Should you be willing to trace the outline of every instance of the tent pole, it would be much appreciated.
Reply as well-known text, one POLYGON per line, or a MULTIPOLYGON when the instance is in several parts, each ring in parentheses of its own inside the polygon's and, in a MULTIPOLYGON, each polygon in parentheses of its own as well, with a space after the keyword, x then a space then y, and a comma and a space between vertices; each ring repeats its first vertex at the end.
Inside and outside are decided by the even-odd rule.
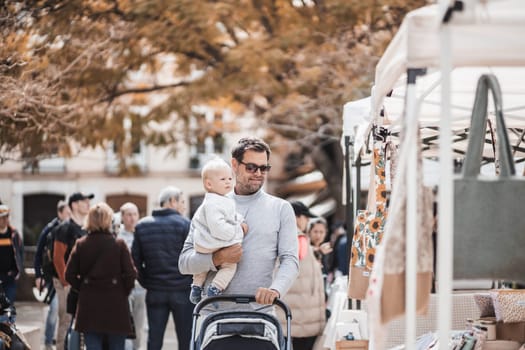
POLYGON ((355 162, 356 170, 356 177, 355 196, 354 201, 355 205, 355 209, 356 211, 363 208, 360 207, 361 203, 361 194, 362 196, 361 189, 361 154, 360 152, 355 162))
POLYGON ((437 259, 438 305, 438 322, 440 349, 446 350, 450 335, 452 315, 452 295, 453 227, 454 210, 453 205, 452 151, 451 110, 451 100, 450 96, 451 86, 452 60, 450 26, 443 22, 440 33, 440 67, 442 76, 440 129, 439 138, 439 159, 441 171, 438 194, 438 212, 437 259))
POLYGON ((406 173, 406 246, 405 302, 406 322, 405 345, 407 349, 414 349, 416 340, 416 320, 417 270, 418 214, 418 186, 417 188, 418 181, 417 176, 418 156, 417 151, 420 146, 417 144, 418 126, 418 105, 416 93, 416 80, 419 75, 425 74, 425 69, 407 69, 406 107, 405 124, 404 126, 406 141, 405 145, 408 158, 406 173))
MULTIPOLYGON (((354 201, 353 196, 351 176, 352 167, 353 149, 354 142, 353 137, 349 135, 344 135, 345 157, 345 169, 346 177, 345 181, 346 187, 346 224, 347 246, 347 254, 349 261, 350 259, 351 249, 353 237, 353 233, 354 217, 353 218, 354 207, 353 203, 354 201)), ((348 308, 352 308, 351 299, 348 303, 348 308)))

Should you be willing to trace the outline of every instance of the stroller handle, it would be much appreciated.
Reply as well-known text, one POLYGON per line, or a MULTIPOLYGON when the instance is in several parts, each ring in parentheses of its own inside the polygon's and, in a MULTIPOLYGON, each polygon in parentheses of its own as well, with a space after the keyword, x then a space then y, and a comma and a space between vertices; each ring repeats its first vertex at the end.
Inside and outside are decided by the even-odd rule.
MULTIPOLYGON (((230 295, 222 295, 206 297, 206 298, 202 300, 195 306, 193 314, 194 316, 198 316, 201 309, 205 306, 212 303, 217 302, 229 302, 239 304, 247 304, 252 302, 256 302, 255 295, 232 294, 230 295)), ((273 303, 273 305, 277 305, 284 311, 287 318, 291 318, 291 312, 289 308, 283 301, 278 298, 276 298, 273 303)))

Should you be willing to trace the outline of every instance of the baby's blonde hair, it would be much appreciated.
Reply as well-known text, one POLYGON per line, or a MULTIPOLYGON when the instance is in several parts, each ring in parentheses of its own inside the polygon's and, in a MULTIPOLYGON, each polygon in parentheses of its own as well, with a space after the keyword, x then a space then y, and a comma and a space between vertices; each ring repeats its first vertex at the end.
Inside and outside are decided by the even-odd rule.
POLYGON ((231 167, 230 166, 226 161, 219 157, 215 157, 211 159, 203 166, 201 173, 201 175, 203 182, 210 177, 211 174, 219 170, 227 169, 227 170, 231 171, 231 167))

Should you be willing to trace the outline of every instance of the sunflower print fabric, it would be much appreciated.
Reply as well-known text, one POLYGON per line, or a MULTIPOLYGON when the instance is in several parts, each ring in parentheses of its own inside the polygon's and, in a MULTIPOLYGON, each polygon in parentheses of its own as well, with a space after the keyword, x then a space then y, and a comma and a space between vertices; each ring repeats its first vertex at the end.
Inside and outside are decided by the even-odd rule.
POLYGON ((387 195, 385 175, 385 167, 386 159, 384 147, 374 147, 373 161, 375 174, 374 178, 375 184, 375 207, 357 211, 355 228, 351 250, 351 266, 366 268, 367 270, 371 271, 375 256, 376 246, 381 242, 383 235, 384 227, 387 215, 386 203, 387 199, 387 195))

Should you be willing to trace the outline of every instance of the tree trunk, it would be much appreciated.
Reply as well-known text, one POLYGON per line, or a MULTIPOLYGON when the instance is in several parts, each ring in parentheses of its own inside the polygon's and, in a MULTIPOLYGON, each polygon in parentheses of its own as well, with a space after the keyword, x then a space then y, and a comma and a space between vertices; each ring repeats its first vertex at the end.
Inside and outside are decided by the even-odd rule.
POLYGON ((345 209, 342 203, 343 153, 339 141, 332 136, 323 136, 320 140, 321 142, 316 146, 315 146, 311 155, 314 163, 317 168, 324 176, 330 196, 336 200, 336 210, 334 215, 335 219, 341 221, 345 219, 345 209))

